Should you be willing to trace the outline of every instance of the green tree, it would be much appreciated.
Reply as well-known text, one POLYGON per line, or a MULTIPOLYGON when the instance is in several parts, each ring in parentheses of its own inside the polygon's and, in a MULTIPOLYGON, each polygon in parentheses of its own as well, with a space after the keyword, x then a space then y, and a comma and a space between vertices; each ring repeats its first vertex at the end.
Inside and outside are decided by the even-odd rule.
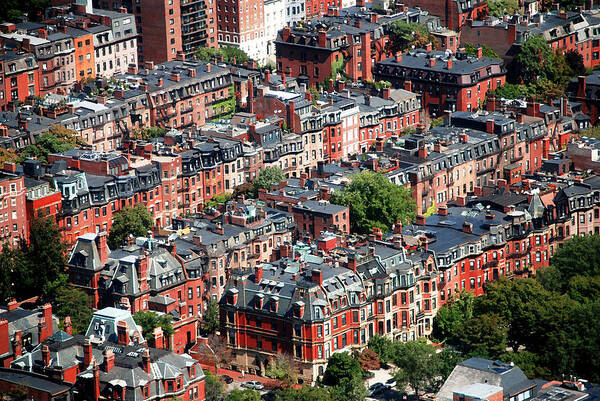
MULTIPOLYGON (((482 47, 482 53, 483 57, 494 58, 500 58, 500 57, 494 49, 484 44, 477 46, 475 44, 466 42, 463 46, 465 48, 465 52, 470 55, 475 56, 477 55, 478 47, 482 47)), ((513 0, 508 0, 511 1, 513 0)))
POLYGON ((361 366, 355 358, 347 352, 342 352, 340 353, 335 353, 329 357, 327 368, 324 373, 323 380, 323 384, 334 386, 340 384, 343 379, 352 379, 356 377, 362 377, 363 372, 361 366))
POLYGON ((209 334, 213 334, 216 333, 220 326, 219 309, 219 303, 215 300, 211 299, 207 305, 207 309, 203 316, 202 327, 205 332, 209 334))
POLYGON ((507 83, 501 86, 494 90, 488 91, 487 98, 495 97, 497 99, 503 98, 506 99, 519 99, 526 98, 531 96, 531 92, 530 88, 526 85, 522 84, 515 84, 507 83))
POLYGON ((21 161, 28 157, 35 158, 45 163, 47 162, 47 155, 53 153, 61 153, 77 147, 82 147, 87 145, 83 139, 78 136, 77 132, 58 125, 52 125, 46 134, 45 132, 37 138, 35 144, 29 145, 21 152, 19 160, 21 161))
POLYGON ((225 46, 218 49, 204 47, 200 47, 196 49, 195 54, 198 60, 206 62, 213 62, 220 59, 222 57, 224 62, 229 63, 234 63, 234 58, 236 64, 242 64, 250 59, 248 55, 242 50, 238 48, 230 46, 225 46))
POLYGON ((410 386, 418 397, 421 391, 433 392, 437 391, 439 383, 437 379, 440 373, 441 367, 441 362, 436 353, 435 347, 430 344, 427 344, 425 340, 421 339, 416 341, 410 341, 405 343, 399 342, 394 342, 396 350, 394 357, 394 363, 397 367, 394 377, 396 380, 396 387, 401 391, 406 391, 406 386, 410 386))
POLYGON ((373 351, 378 355, 380 361, 385 362, 391 362, 395 350, 393 341, 387 337, 380 335, 375 335, 369 339, 368 348, 373 351))
POLYGON ((234 389, 225 397, 225 401, 261 401, 260 393, 254 390, 250 389, 246 389, 242 390, 238 389, 234 389))
POLYGON ((445 122, 445 121, 444 117, 439 117, 431 120, 430 127, 431 128, 435 128, 435 127, 443 125, 445 122))
POLYGON ((148 139, 164 137, 166 133, 166 128, 162 127, 144 127, 139 129, 134 129, 131 134, 130 137, 134 139, 144 140, 148 139))
POLYGON ((342 401, 364 401, 367 395, 367 391, 365 385, 364 380, 362 376, 357 376, 350 378, 346 377, 340 380, 340 382, 332 388, 331 393, 332 399, 342 401))
POLYGON ((53 295, 53 312, 62 320, 68 316, 70 317, 73 331, 74 334, 85 334, 93 315, 92 306, 92 300, 90 296, 81 290, 65 284, 57 287, 53 295))
POLYGON ((586 68, 584 64, 584 60, 582 54, 575 50, 568 50, 565 54, 566 63, 572 71, 572 74, 577 76, 582 75, 586 75, 586 68))
POLYGON ((487 2, 489 13, 492 16, 498 17, 502 17, 505 15, 512 15, 519 11, 519 7, 518 0, 491 0, 487 2))
POLYGON ((275 401, 333 401, 332 397, 328 389, 320 387, 304 386, 298 389, 291 387, 278 392, 275 401))
POLYGON ((566 291, 569 282, 573 277, 578 275, 586 277, 596 276, 600 275, 600 235, 587 235, 585 236, 575 236, 564 243, 562 247, 558 249, 550 261, 550 267, 542 270, 540 277, 542 283, 548 290, 555 290, 561 293, 566 291))
POLYGON ((230 200, 232 196, 230 193, 224 193, 216 195, 207 202, 205 206, 207 208, 215 208, 222 204, 224 204, 230 200))
POLYGON ((260 172, 258 177, 252 182, 251 194, 254 198, 258 198, 258 190, 261 189, 270 190, 271 185, 277 183, 286 179, 286 178, 282 170, 278 167, 266 167, 260 172))
POLYGON ((587 277, 585 276, 578 275, 571 278, 568 285, 567 295, 573 300, 581 304, 588 302, 592 302, 600 298, 600 276, 587 277))
POLYGON ((283 354, 279 354, 277 358, 271 361, 268 366, 266 372, 266 376, 272 378, 279 380, 283 389, 294 385, 298 383, 299 373, 300 369, 297 363, 290 354, 285 353, 283 354))
POLYGON ((364 234, 370 233, 373 227, 377 227, 383 230, 390 230, 393 224, 400 220, 405 224, 410 222, 415 218, 416 205, 408 188, 393 184, 382 173, 365 170, 351 177, 349 186, 332 194, 330 201, 335 204, 349 206, 351 222, 353 231, 364 234))
POLYGON ((522 45, 519 52, 515 58, 512 71, 511 82, 530 84, 540 80, 544 79, 550 82, 561 83, 566 83, 565 80, 568 75, 569 69, 564 56, 555 53, 543 36, 539 35, 529 37, 522 45))
POLYGON ((208 62, 214 62, 216 58, 217 59, 222 55, 219 49, 214 48, 202 47, 197 47, 195 53, 195 54, 199 61, 208 62))
POLYGON ((470 319, 466 323, 463 333, 462 346, 460 347, 465 354, 470 355, 484 357, 490 359, 497 359, 506 351, 507 343, 507 333, 508 329, 507 324, 501 316, 497 314, 488 314, 486 313, 470 319))
POLYGON ((402 21, 398 21, 390 24, 390 47, 392 52, 405 51, 415 48, 425 48, 428 43, 434 44, 436 43, 435 38, 427 29, 424 25, 416 23, 409 23, 402 21))
POLYGON ((50 0, 2 0, 2 7, 0 7, 0 20, 8 20, 12 22, 19 22, 18 18, 26 14, 29 21, 38 21, 42 19, 46 10, 51 4, 50 0))
POLYGON ((41 294, 52 297, 49 291, 55 281, 60 279, 61 274, 65 271, 67 249, 57 225, 53 217, 40 215, 32 219, 30 226, 29 242, 23 241, 22 253, 23 257, 19 267, 17 267, 17 276, 13 281, 15 285, 15 293, 25 296, 32 296, 29 294, 41 294))
POLYGON ((114 215, 113 219, 113 223, 109 233, 108 244, 110 248, 115 249, 122 245, 129 235, 138 236, 146 236, 148 231, 153 227, 153 221, 152 216, 144 204, 139 203, 134 207, 126 207, 114 215))
POLYGON ((171 315, 159 314, 153 311, 138 311, 132 316, 137 325, 141 326, 143 335, 146 340, 149 341, 153 340, 154 336, 153 332, 155 328, 160 326, 162 328, 163 334, 167 338, 173 334, 174 330, 171 323, 171 315))
POLYGON ((600 125, 596 125, 598 126, 593 126, 582 131, 581 130, 580 136, 598 138, 600 138, 600 125))
POLYGON ((22 260, 22 251, 18 248, 11 248, 7 242, 2 245, 2 250, 0 253, 0 304, 6 305, 8 301, 16 296, 13 284, 13 280, 15 277, 15 273, 19 265, 19 261, 22 260))
POLYGON ((433 321, 433 337, 441 341, 445 341, 449 344, 453 345, 457 345, 460 341, 466 322, 473 317, 474 305, 475 297, 471 292, 463 291, 439 309, 433 321))
POLYGON ((512 349, 516 351, 523 345, 527 346, 533 341, 538 341, 531 336, 540 320, 540 311, 544 307, 543 302, 552 295, 533 279, 510 280, 502 278, 488 284, 486 288, 486 296, 476 300, 476 306, 479 318, 485 314, 496 314, 502 317, 503 321, 508 327, 508 336, 507 340, 512 349))
POLYGON ((220 378, 216 376, 209 370, 205 370, 205 401, 221 401, 223 396, 224 389, 224 385, 220 378))

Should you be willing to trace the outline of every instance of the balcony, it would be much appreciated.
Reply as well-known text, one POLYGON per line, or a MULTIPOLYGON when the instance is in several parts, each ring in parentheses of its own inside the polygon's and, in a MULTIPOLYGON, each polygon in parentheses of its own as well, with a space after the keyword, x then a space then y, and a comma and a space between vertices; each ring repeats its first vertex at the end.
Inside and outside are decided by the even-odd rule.
POLYGON ((498 260, 491 260, 484 264, 483 263, 483 268, 485 269, 490 268, 494 268, 498 266, 498 260))
POLYGON ((527 248, 521 251, 516 251, 509 254, 508 253, 506 257, 510 259, 514 258, 518 258, 523 257, 529 254, 530 249, 531 251, 531 246, 528 246, 527 248))

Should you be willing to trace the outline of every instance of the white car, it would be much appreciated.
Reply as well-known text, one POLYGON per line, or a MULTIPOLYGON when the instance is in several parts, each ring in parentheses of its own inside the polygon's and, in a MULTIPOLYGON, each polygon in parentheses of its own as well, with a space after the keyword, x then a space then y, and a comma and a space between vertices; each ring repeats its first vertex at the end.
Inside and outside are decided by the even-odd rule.
POLYGON ((246 381, 241 384, 242 387, 245 387, 251 389, 258 390, 262 390, 264 389, 264 385, 258 381, 246 381))

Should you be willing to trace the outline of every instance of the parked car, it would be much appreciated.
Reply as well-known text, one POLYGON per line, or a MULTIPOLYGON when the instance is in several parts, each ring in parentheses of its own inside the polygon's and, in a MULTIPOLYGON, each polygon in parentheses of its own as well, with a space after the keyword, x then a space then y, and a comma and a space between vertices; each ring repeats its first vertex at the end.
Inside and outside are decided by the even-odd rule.
POLYGON ((222 377, 226 384, 229 384, 233 382, 234 380, 233 378, 227 375, 223 375, 222 377))
POLYGON ((377 396, 382 394, 388 390, 389 390, 389 386, 386 385, 382 383, 379 382, 374 384, 369 388, 369 395, 372 396, 377 396))
POLYGON ((386 381, 386 385, 387 385, 392 388, 396 386, 396 382, 395 378, 391 377, 393 378, 391 378, 386 381))
POLYGON ((258 390, 262 390, 264 389, 264 385, 261 383, 257 381, 247 381, 241 384, 243 385, 240 386, 245 387, 251 389, 258 390))

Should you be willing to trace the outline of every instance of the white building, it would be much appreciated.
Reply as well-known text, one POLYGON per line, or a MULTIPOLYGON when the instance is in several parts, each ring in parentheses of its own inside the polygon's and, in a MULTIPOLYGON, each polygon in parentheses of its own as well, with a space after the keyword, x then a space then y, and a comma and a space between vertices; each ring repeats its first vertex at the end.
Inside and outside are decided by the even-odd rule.
POLYGON ((282 29, 286 26, 286 15, 285 2, 288 0, 266 0, 264 4, 264 10, 265 20, 264 24, 265 28, 265 38, 267 42, 266 54, 267 61, 275 63, 276 56, 275 51, 275 46, 274 42, 277 36, 278 31, 282 29))
POLYGON ((305 19, 306 15, 305 5, 305 1, 301 0, 285 0, 285 8, 286 16, 285 14, 286 25, 291 27, 296 22, 305 19))
POLYGON ((92 14, 104 16, 107 22, 110 21, 110 26, 99 25, 88 29, 94 33, 94 40, 96 71, 96 76, 109 78, 116 74, 122 74, 127 72, 129 65, 137 65, 137 31, 134 16, 130 14, 104 10, 94 9, 92 14))

